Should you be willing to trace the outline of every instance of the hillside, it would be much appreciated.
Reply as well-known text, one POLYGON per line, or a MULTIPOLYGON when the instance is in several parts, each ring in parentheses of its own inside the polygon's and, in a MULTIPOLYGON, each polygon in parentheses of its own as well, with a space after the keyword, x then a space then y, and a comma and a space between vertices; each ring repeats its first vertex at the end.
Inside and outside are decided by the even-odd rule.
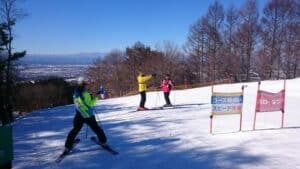
MULTIPOLYGON (((84 126, 78 136, 81 140, 73 154, 67 157, 60 164, 54 163, 55 159, 63 149, 64 142, 67 134, 71 128, 74 111, 73 105, 59 107, 37 111, 17 121, 14 125, 14 159, 13 163, 14 169, 31 169, 52 168, 65 169, 74 168, 81 169, 85 168, 92 169, 148 169, 152 168, 169 169, 197 168, 212 169, 271 169, 300 169, 300 115, 298 106, 300 102, 300 78, 287 81, 285 127, 280 129, 281 112, 271 112, 257 115, 257 131, 252 131, 253 118, 257 87, 257 83, 247 83, 245 88, 243 122, 242 132, 238 132, 240 118, 236 115, 226 116, 218 116, 214 122, 214 135, 209 134, 209 117, 211 108, 210 101, 211 92, 210 87, 173 91, 170 96, 172 103, 178 107, 172 109, 138 112, 134 112, 139 101, 139 95, 99 101, 96 107, 98 121, 104 129, 108 137, 109 143, 113 148, 120 152, 119 156, 114 156, 102 150, 90 140, 85 138, 86 127, 84 126)), ((148 92, 147 97, 146 107, 157 107, 164 104, 162 92, 148 92)), ((281 90, 284 81, 266 81, 262 83, 261 89, 275 92, 281 90)), ((215 91, 240 91, 240 87, 245 84, 215 85, 215 91)), ((88 129, 88 136, 93 136, 92 132, 88 129)))

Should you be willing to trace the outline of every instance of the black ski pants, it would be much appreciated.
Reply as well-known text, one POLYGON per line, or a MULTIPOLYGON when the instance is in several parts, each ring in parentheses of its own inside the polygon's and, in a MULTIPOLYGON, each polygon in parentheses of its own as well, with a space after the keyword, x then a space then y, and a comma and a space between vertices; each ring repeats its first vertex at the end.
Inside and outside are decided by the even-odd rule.
POLYGON ((84 123, 88 125, 96 134, 98 138, 101 143, 106 143, 107 139, 104 132, 100 126, 98 124, 95 118, 95 116, 93 116, 89 118, 83 118, 80 113, 76 109, 76 114, 73 121, 73 127, 71 131, 69 133, 67 139, 65 143, 65 147, 69 149, 71 149, 73 145, 73 143, 77 135, 81 129, 84 123))
POLYGON ((169 97, 170 93, 171 92, 164 92, 164 96, 166 103, 166 104, 170 105, 171 104, 170 101, 169 97))
POLYGON ((146 100, 146 91, 142 91, 144 92, 140 92, 141 98, 140 103, 140 107, 144 107, 146 100))

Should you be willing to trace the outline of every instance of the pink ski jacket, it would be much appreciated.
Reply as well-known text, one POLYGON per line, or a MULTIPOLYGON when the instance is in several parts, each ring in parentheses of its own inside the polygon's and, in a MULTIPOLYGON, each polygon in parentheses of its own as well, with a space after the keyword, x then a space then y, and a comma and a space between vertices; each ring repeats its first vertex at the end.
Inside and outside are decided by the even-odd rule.
POLYGON ((163 92, 170 92, 171 90, 174 86, 171 80, 164 79, 161 84, 161 88, 163 92))

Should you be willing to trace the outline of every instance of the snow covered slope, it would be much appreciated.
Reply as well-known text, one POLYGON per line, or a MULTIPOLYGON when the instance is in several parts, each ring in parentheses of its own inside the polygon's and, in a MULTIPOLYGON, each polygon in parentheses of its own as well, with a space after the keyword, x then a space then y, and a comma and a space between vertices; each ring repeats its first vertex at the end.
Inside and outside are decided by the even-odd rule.
MULTIPOLYGON (((85 138, 86 127, 84 126, 79 136, 81 140, 73 154, 65 158, 60 164, 53 162, 62 150, 66 136, 72 126, 72 121, 74 113, 73 105, 38 111, 17 121, 14 125, 14 151, 15 157, 13 163, 14 169, 40 169, 48 168, 69 169, 73 168, 80 169, 148 169, 152 168, 167 169, 219 169, 300 169, 300 113, 299 109, 300 103, 300 79, 287 80, 285 128, 279 130, 281 112, 271 112, 257 115, 257 131, 252 131, 257 83, 247 83, 248 87, 245 89, 243 123, 242 132, 237 132, 239 128, 239 119, 238 115, 224 116, 216 116, 214 123, 214 135, 209 134, 210 96, 211 92, 209 87, 177 91, 173 91, 170 96, 172 103, 179 106, 173 109, 138 112, 134 112, 139 101, 139 95, 101 101, 96 106, 98 123, 102 125, 108 137, 109 143, 113 148, 120 152, 119 156, 114 156, 102 150, 90 140, 85 138)), ((164 104, 162 92, 148 92, 147 97, 146 107, 156 107, 164 104)), ((260 88, 275 92, 281 90, 283 86, 283 81, 265 81, 260 88)), ((215 86, 215 91, 240 91, 243 84, 215 86)), ((88 135, 93 136, 92 132, 88 129, 88 135)))

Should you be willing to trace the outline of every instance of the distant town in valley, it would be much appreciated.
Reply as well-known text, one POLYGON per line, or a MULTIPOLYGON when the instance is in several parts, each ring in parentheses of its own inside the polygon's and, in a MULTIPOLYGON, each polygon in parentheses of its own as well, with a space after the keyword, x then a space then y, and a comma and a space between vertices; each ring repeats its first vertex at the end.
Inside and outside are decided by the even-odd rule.
POLYGON ((82 54, 56 55, 52 55, 46 54, 48 55, 38 54, 40 55, 35 54, 35 55, 30 54, 21 59, 19 63, 20 63, 17 69, 19 71, 20 75, 19 81, 23 81, 40 80, 46 79, 50 77, 58 77, 63 78, 67 81, 76 77, 84 75, 89 66, 95 61, 100 58, 103 57, 104 53, 84 53, 82 54))

